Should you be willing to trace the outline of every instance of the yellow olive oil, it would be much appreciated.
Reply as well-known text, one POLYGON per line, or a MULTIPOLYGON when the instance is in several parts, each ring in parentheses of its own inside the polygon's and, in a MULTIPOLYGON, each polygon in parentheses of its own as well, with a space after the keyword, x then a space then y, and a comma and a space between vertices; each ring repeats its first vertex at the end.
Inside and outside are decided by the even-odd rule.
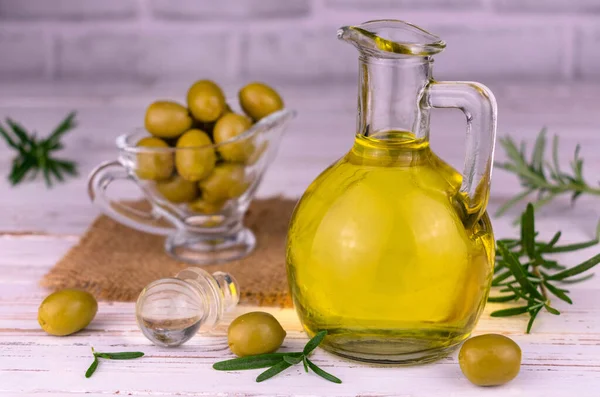
POLYGON ((493 272, 494 240, 487 214, 473 224, 464 220, 461 210, 459 189, 462 179, 461 175, 432 152, 427 141, 418 139, 412 133, 401 131, 389 131, 373 136, 357 135, 352 151, 326 170, 311 184, 296 208, 289 229, 287 249, 287 266, 290 288, 296 309, 307 332, 312 335, 321 330, 329 331, 322 347, 338 354, 359 360, 404 363, 430 361, 444 355, 469 335, 481 312, 487 297, 493 272))

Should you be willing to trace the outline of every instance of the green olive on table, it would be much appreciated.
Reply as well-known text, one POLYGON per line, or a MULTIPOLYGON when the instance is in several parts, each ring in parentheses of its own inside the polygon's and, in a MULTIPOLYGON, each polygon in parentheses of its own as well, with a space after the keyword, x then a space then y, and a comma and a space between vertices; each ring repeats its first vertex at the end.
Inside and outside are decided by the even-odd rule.
POLYGON ((254 145, 252 141, 252 136, 231 142, 228 142, 246 131, 252 126, 252 122, 248 117, 234 113, 227 113, 220 118, 214 126, 213 137, 216 144, 221 144, 218 148, 219 153, 226 161, 235 162, 244 162, 248 160, 254 151, 254 145))
POLYGON ((491 386, 500 385, 508 382, 516 377, 520 370, 521 358, 521 348, 511 339, 502 335, 494 334, 487 334, 474 337, 464 342, 459 353, 459 364, 462 371, 469 381, 478 386, 491 386))
POLYGON ((86 327, 94 318, 97 312, 98 306, 96 299, 89 293, 84 291, 72 289, 67 289, 55 292, 46 297, 39 307, 38 314, 38 321, 43 330, 52 335, 61 336, 65 336, 79 331, 86 327))
POLYGON ((212 81, 208 80, 200 80, 193 84, 188 91, 187 98, 188 107, 193 117, 200 122, 214 122, 223 114, 227 106, 224 94, 220 87, 212 81))
POLYGON ((187 109, 180 104, 172 101, 156 101, 150 105, 147 109, 145 117, 145 127, 148 132, 156 137, 165 138, 174 138, 179 136, 186 131, 191 128, 193 121, 187 109))
POLYGON ((241 107, 248 116, 257 121, 279 110, 283 109, 284 105, 281 96, 272 88, 264 83, 254 82, 245 86, 239 91, 238 95, 241 107))
POLYGON ((197 197, 199 192, 196 182, 188 181, 177 175, 165 181, 160 181, 156 182, 156 188, 161 195, 170 202, 178 204, 192 201, 197 197))
MULTIPOLYGON (((169 178, 173 172, 174 164, 173 154, 169 151, 162 151, 158 150, 154 151, 151 149, 150 150, 141 152, 137 154, 136 174, 140 179, 155 180, 161 180, 169 178)), ((169 146, 166 142, 159 138, 153 137, 144 137, 135 146, 144 148, 169 148, 169 146)))
POLYGON ((233 163, 224 163, 216 166, 212 173, 205 179, 199 182, 199 186, 202 192, 202 196, 203 200, 209 203, 217 203, 241 196, 245 192, 248 187, 248 183, 245 176, 244 166, 233 163))
POLYGON ((286 335, 285 331, 275 317, 268 313, 262 312, 250 312, 236 318, 230 325, 228 329, 228 344, 232 352, 240 357, 275 352, 281 345, 286 335))
POLYGON ((210 137, 203 131, 196 129, 192 129, 183 134, 177 142, 175 156, 175 163, 177 171, 181 177, 189 181, 198 181, 204 179, 213 171, 216 161, 216 155, 210 137))

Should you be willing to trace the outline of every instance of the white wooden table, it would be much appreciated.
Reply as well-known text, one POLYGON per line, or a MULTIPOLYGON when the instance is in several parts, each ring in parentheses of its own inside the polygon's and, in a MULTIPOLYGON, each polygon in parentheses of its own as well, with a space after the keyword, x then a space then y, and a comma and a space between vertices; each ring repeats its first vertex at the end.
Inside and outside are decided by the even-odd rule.
MULTIPOLYGON (((136 328, 133 304, 101 302, 97 317, 87 329, 70 337, 49 337, 37 324, 37 307, 47 292, 37 286, 38 281, 76 241, 98 212, 89 203, 85 191, 85 175, 99 162, 115 158, 114 137, 140 124, 145 104, 157 97, 181 98, 186 84, 170 83, 147 87, 115 86, 0 86, 0 117, 9 116, 45 133, 71 109, 79 109, 80 128, 70 135, 64 155, 79 161, 82 176, 48 192, 40 181, 11 189, 4 178, 9 169, 10 153, 0 145, 0 349, 0 394, 10 396, 139 395, 180 396, 203 395, 310 395, 493 396, 599 396, 600 384, 600 276, 572 287, 573 307, 556 301, 562 316, 541 315, 531 335, 525 335, 526 316, 493 320, 488 314, 501 305, 488 304, 474 334, 494 332, 511 336, 523 349, 522 371, 514 381, 502 387, 481 389, 470 384, 461 374, 455 354, 434 364, 411 367, 382 367, 353 362, 317 350, 313 361, 343 380, 343 385, 331 384, 296 367, 260 385, 253 381, 259 371, 215 372, 211 364, 230 357, 225 337, 227 325, 235 316, 253 307, 240 307, 209 335, 199 335, 180 348, 168 349, 152 346, 136 328), (102 351, 138 350, 147 353, 143 359, 102 363, 95 376, 87 380, 83 375, 91 360, 90 346, 102 351)), ((321 170, 351 147, 354 126, 355 87, 282 88, 289 106, 298 109, 300 115, 288 132, 272 170, 267 174, 259 195, 298 196, 321 170)), ((586 174, 592 183, 600 179, 600 86, 557 87, 493 84, 500 105, 500 135, 508 133, 531 140, 543 124, 562 136, 561 159, 569 160, 576 141, 582 143, 586 174)), ((546 237, 561 229, 566 242, 592 239, 600 213, 600 199, 583 199, 572 209, 566 200, 557 202, 539 215, 538 229, 546 237)), ((463 118, 458 112, 444 111, 434 113, 432 140, 434 149, 456 166, 460 166, 463 152, 463 118)), ((289 333, 282 349, 299 349, 307 341, 293 310, 267 309, 277 317, 289 333)), ((512 176, 498 170, 493 177, 492 211, 519 188, 512 176)), ((513 236, 517 231, 509 224, 516 213, 493 222, 497 237, 513 236)), ((598 247, 561 257, 568 264, 576 264, 599 251, 598 247)))

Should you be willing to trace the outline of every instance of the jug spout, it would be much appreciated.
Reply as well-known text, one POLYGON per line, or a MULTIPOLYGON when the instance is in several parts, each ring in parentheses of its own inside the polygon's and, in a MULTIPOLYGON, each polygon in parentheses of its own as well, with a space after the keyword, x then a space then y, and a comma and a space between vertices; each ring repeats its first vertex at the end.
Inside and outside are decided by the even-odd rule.
POLYGON ((422 29, 412 24, 399 20, 393 20, 377 20, 371 21, 355 26, 347 26, 343 27, 338 30, 338 38, 354 45, 363 53, 380 58, 402 58, 408 56, 417 56, 424 57, 433 55, 442 51, 446 46, 445 42, 437 36, 422 29))
POLYGON ((382 139, 397 136, 396 132, 408 132, 420 140, 427 140, 429 132, 429 110, 421 105, 423 94, 432 78, 432 55, 441 52, 445 47, 445 43, 438 37, 409 23, 397 20, 377 20, 354 26, 342 27, 338 32, 338 38, 354 45, 359 51, 359 84, 357 133, 364 136, 382 139))

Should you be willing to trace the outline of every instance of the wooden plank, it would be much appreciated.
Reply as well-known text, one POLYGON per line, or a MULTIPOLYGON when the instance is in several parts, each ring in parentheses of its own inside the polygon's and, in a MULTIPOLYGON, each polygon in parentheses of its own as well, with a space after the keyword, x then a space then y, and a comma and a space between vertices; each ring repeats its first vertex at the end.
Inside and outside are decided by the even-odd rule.
MULTIPOLYGON (((341 386, 330 384, 299 369, 293 369, 263 384, 253 383, 258 371, 224 373, 211 370, 212 363, 231 357, 226 344, 226 327, 235 316, 258 308, 241 307, 226 315, 223 322, 208 335, 199 335, 180 348, 166 349, 153 346, 141 335, 135 323, 134 304, 118 303, 101 303, 98 315, 88 329, 69 337, 51 337, 42 332, 36 321, 37 308, 45 293, 37 288, 31 274, 10 270, 19 267, 44 270, 75 241, 71 237, 21 236, 0 239, 0 252, 11 253, 0 260, 1 290, 0 321, 0 391, 10 395, 24 395, 28 393, 47 395, 68 395, 112 393, 146 395, 151 392, 160 395, 213 395, 217 392, 250 395, 398 395, 442 395, 449 390, 460 391, 460 395, 477 396, 482 390, 470 385, 460 374, 455 355, 434 364, 409 368, 372 366, 345 360, 321 351, 315 353, 315 361, 345 381, 341 386), (82 377, 90 361, 90 346, 108 351, 139 350, 148 354, 141 360, 103 363, 97 374, 89 380, 82 377), (28 287, 26 293, 12 293, 10 289, 28 287)), ((577 387, 581 390, 595 390, 600 384, 600 286, 596 280, 589 280, 572 293, 576 305, 570 306, 558 301, 562 316, 542 314, 531 335, 523 335, 526 317, 499 319, 489 317, 489 312, 503 306, 499 304, 488 305, 475 333, 503 333, 515 339, 524 351, 523 368, 518 378, 505 387, 487 390, 486 394, 501 396, 526 390, 528 396, 562 395, 577 387)), ((299 350, 307 340, 293 310, 259 308, 273 313, 288 332, 283 349, 299 350)))

